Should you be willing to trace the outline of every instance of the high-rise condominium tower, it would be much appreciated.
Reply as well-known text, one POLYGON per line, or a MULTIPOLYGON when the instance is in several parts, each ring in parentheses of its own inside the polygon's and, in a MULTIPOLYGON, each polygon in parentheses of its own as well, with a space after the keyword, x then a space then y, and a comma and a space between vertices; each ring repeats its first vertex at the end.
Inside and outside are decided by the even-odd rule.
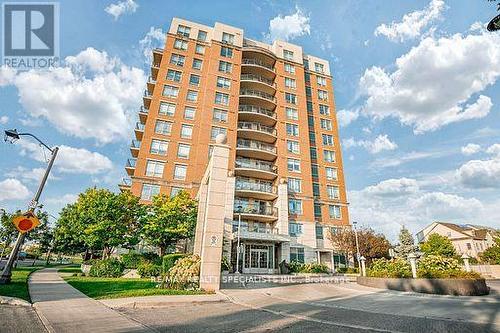
MULTIPOLYGON (((332 248, 328 235, 339 227, 349 225, 349 220, 341 153, 334 101, 331 71, 327 61, 304 53, 300 46, 277 40, 271 45, 245 38, 243 30, 219 23, 212 27, 174 18, 167 35, 165 49, 154 49, 151 70, 131 147, 132 158, 127 161, 126 170, 131 179, 120 188, 128 188, 144 202, 149 202, 155 194, 164 193, 173 195, 183 188, 195 196, 208 163, 216 136, 221 133, 227 135, 227 143, 230 147, 229 171, 234 177, 234 231, 241 217, 240 237, 242 248, 240 265, 245 273, 275 273, 281 261, 320 262, 332 267, 343 260, 332 248)), ((236 238, 232 237, 231 260, 236 263, 236 238)))

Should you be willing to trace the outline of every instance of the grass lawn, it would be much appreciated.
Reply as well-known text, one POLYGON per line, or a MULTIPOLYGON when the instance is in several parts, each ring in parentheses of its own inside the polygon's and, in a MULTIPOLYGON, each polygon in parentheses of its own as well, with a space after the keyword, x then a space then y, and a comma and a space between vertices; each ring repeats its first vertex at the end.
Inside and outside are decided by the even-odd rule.
POLYGON ((205 292, 199 291, 173 290, 169 289, 160 289, 156 288, 156 283, 152 282, 148 279, 107 278, 85 277, 70 276, 68 277, 64 277, 65 281, 86 295, 95 299, 115 298, 159 295, 187 295, 202 294, 205 292))
POLYGON ((81 270, 80 265, 70 265, 65 267, 59 268, 58 267, 58 272, 65 273, 81 273, 81 270))
POLYGON ((12 271, 11 283, 6 285, 0 285, 0 295, 20 298, 29 302, 30 302, 30 296, 29 296, 27 280, 31 272, 43 268, 39 266, 34 267, 18 267, 12 271))

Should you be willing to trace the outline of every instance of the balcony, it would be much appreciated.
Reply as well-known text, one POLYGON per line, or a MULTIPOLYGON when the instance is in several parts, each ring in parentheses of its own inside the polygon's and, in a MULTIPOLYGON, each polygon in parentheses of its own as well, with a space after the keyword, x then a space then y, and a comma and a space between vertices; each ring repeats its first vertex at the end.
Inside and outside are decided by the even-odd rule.
POLYGON ((136 161, 138 161, 134 158, 130 158, 132 159, 128 159, 125 168, 126 170, 128 175, 131 176, 134 174, 135 169, 136 165, 136 161))
POLYGON ((270 162, 238 157, 235 162, 235 174, 239 176, 261 178, 259 179, 274 180, 277 176, 277 168, 274 164, 270 162))
POLYGON ((268 126, 255 122, 247 122, 239 121, 237 127, 238 138, 254 139, 260 141, 268 143, 274 143, 276 140, 276 128, 268 126))
POLYGON ((162 59, 164 50, 160 48, 154 48, 152 52, 153 54, 153 63, 160 64, 162 59))
POLYGON ((270 144, 254 140, 244 139, 238 139, 236 149, 237 155, 250 158, 268 161, 274 161, 277 156, 277 150, 275 146, 270 144))
POLYGON ((248 105, 240 104, 239 107, 239 112, 238 119, 244 121, 258 121, 263 124, 267 126, 271 126, 275 125, 276 121, 276 112, 272 111, 272 110, 252 105, 248 105))
POLYGON ((139 118, 141 123, 145 123, 149 112, 149 109, 148 109, 143 106, 141 106, 139 110, 139 118))
POLYGON ((148 90, 144 90, 143 98, 143 102, 144 108, 149 109, 152 99, 152 92, 151 94, 148 90))
POLYGON ((251 58, 243 58, 241 66, 241 74, 254 74, 258 75, 263 76, 269 79, 274 79, 276 73, 273 64, 262 60, 266 59, 258 55, 250 54, 251 58))
POLYGON ((240 89, 239 95, 241 104, 247 104, 274 110, 276 106, 276 99, 273 95, 259 90, 245 89, 240 89))
POLYGON ((252 89, 260 89, 265 92, 269 94, 274 94, 276 91, 276 85, 272 79, 269 79, 261 75, 249 74, 241 74, 240 78, 242 87, 252 89))
POLYGON ((269 222, 276 221, 278 216, 277 212, 277 208, 273 207, 271 203, 263 201, 258 201, 250 203, 248 202, 242 202, 237 198, 235 198, 234 209, 234 216, 238 217, 241 212, 241 219, 250 219, 256 221, 269 222), (237 207, 241 205, 242 206, 241 210, 237 207))
POLYGON ((141 141, 144 133, 145 128, 145 124, 143 123, 137 122, 134 130, 136 137, 137 140, 141 141))
POLYGON ((121 183, 118 184, 118 186, 121 192, 132 189, 131 188, 132 182, 131 178, 123 178, 121 183))
POLYGON ((276 55, 271 51, 259 45, 253 41, 244 39, 243 44, 243 53, 244 51, 246 55, 252 55, 254 54, 265 55, 267 60, 268 59, 274 61, 278 60, 277 59, 276 55))
POLYGON ((156 84, 156 80, 155 80, 150 76, 149 75, 148 80, 146 86, 147 84, 147 90, 151 96, 153 94, 154 88, 156 84))
POLYGON ((160 67, 160 61, 156 62, 155 63, 154 59, 151 65, 151 75, 152 79, 156 81, 157 79, 160 67))
POLYGON ((130 147, 131 153, 131 155, 135 158, 137 158, 139 151, 141 143, 141 141, 136 140, 132 140, 130 147))
POLYGON ((235 193, 240 197, 248 197, 265 200, 273 200, 277 198, 277 187, 272 184, 272 182, 268 181, 260 180, 251 178, 237 177, 235 185, 235 193))
POLYGON ((238 220, 233 221, 233 232, 232 237, 235 241, 239 235, 240 239, 275 242, 288 242, 291 240, 289 236, 279 234, 279 228, 273 228, 268 225, 266 227, 251 225, 251 226, 246 222, 241 224, 240 232, 238 233, 238 220))

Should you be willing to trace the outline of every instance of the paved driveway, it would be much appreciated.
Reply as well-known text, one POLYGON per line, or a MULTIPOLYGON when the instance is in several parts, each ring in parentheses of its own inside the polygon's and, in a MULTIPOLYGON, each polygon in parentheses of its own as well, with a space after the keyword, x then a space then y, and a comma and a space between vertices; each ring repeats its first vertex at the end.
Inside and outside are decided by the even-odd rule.
POLYGON ((232 300, 227 302, 187 304, 185 303, 171 304, 164 308, 146 309, 119 309, 122 313, 158 331, 165 332, 224 332, 247 331, 258 332, 271 331, 294 332, 357 332, 361 331, 376 332, 500 332, 499 301, 498 296, 474 297, 461 297, 437 296, 387 291, 364 287, 353 284, 336 285, 328 284, 302 284, 254 289, 239 289, 223 290, 232 300))

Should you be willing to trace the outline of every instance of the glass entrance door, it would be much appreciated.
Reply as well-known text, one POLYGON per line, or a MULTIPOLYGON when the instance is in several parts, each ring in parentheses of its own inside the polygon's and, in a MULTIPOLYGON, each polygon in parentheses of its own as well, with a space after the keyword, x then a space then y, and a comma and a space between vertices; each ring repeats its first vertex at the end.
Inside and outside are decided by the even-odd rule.
POLYGON ((256 249, 252 249, 251 252, 251 268, 261 269, 265 269, 269 268, 268 254, 268 250, 256 249))
POLYGON ((243 273, 269 273, 273 268, 273 264, 274 260, 273 256, 274 252, 274 245, 246 244, 245 249, 244 258, 244 262, 243 273))

